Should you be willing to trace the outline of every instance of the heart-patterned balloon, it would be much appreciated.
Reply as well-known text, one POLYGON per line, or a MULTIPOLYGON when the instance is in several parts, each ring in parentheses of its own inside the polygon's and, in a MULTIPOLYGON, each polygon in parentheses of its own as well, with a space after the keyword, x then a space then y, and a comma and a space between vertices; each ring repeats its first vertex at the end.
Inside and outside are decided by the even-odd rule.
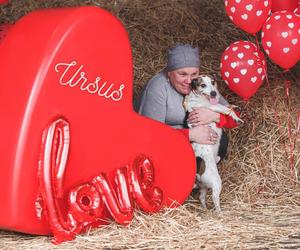
POLYGON ((295 65, 299 61, 300 57, 300 17, 296 13, 285 11, 279 11, 272 14, 267 20, 263 26, 261 34, 261 39, 262 45, 267 55, 277 64, 284 69, 289 69, 295 65))
MULTIPOLYGON (((0 113, 3 121, 0 132, 1 143, 0 150, 0 197, 1 201, 0 214, 0 227, 32 234, 51 234, 49 225, 44 217, 40 220, 36 214, 36 202, 40 191, 38 173, 42 150, 43 134, 52 122, 62 117, 68 122, 71 139, 62 186, 65 193, 73 190, 74 186, 94 180, 97 185, 101 184, 100 177, 106 176, 112 182, 116 170, 130 163, 140 154, 149 156, 154 168, 153 185, 163 191, 163 205, 170 206, 174 201, 180 204, 187 198, 193 186, 195 175, 195 160, 193 151, 187 139, 179 132, 163 124, 138 115, 133 111, 132 102, 132 67, 131 50, 126 31, 118 20, 108 12, 95 7, 81 7, 77 8, 42 10, 33 12, 19 20, 11 29, 0 45, 1 58, 0 63, 0 113), (98 179, 92 179, 102 173, 98 179)), ((66 197, 58 201, 62 211, 67 211, 66 197)), ((88 185, 77 191, 91 190, 88 185)))
POLYGON ((231 44, 227 47, 223 53, 221 58, 221 62, 220 66, 222 78, 232 91, 237 94, 245 100, 247 100, 253 95, 254 95, 261 85, 266 75, 266 63, 263 54, 256 45, 248 41, 238 41, 231 44))
POLYGON ((226 0, 224 1, 226 12, 231 21, 240 28, 249 33, 254 34, 260 30, 263 24, 269 15, 271 10, 271 6, 272 0, 226 0))
POLYGON ((299 3, 299 1, 297 0, 284 0, 286 1, 278 0, 272 0, 272 6, 271 8, 272 12, 283 11, 293 11, 298 7, 299 3))
POLYGON ((300 8, 298 7, 293 11, 299 18, 300 14, 300 8))

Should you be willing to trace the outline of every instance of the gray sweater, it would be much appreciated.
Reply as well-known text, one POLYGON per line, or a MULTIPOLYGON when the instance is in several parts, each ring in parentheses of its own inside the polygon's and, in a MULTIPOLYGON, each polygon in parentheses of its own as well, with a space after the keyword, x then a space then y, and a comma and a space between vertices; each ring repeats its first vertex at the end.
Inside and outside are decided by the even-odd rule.
POLYGON ((183 128, 186 114, 183 105, 184 96, 177 92, 172 86, 169 82, 164 72, 161 72, 153 77, 143 88, 141 97, 137 103, 137 109, 138 113, 171 126, 175 128, 183 128))
MULTIPOLYGON (((186 113, 183 106, 184 96, 176 91, 170 83, 167 77, 165 72, 161 72, 156 75, 144 86, 140 99, 136 103, 136 111, 140 114, 161 122, 171 126, 175 128, 184 128, 186 113)), ((224 105, 228 105, 227 101, 221 96, 220 103, 224 105)))

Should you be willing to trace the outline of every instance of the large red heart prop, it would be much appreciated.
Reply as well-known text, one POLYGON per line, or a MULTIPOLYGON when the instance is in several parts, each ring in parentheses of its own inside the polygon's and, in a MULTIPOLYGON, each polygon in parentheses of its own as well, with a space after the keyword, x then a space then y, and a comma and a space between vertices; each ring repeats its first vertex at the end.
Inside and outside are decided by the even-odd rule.
MULTIPOLYGON (((1 60, 0 65, 0 113, 2 118, 0 155, 1 168, 0 173, 0 228, 35 234, 52 234, 44 216, 40 221, 35 210, 36 201, 40 191, 38 174, 43 133, 56 118, 62 117, 68 121, 71 140, 63 182, 63 191, 67 193, 77 185, 94 180, 100 185, 99 173, 105 173, 112 182, 117 170, 130 163, 140 154, 150 156, 154 169, 153 185, 163 191, 163 204, 168 207, 175 201, 182 203, 188 196, 193 186, 195 175, 195 158, 189 143, 181 133, 165 125, 138 115, 132 109, 132 69, 131 50, 126 32, 118 20, 107 12, 95 7, 82 7, 80 8, 44 10, 33 12, 23 18, 12 27, 0 45, 1 60)), ((68 208, 67 201, 60 200, 61 211, 65 212, 68 208)), ((80 192, 88 186, 83 186, 80 192)), ((49 210, 49 215, 54 211, 49 210)))
POLYGON ((4 24, 0 25, 0 43, 2 40, 6 35, 8 31, 12 26, 12 24, 4 24))

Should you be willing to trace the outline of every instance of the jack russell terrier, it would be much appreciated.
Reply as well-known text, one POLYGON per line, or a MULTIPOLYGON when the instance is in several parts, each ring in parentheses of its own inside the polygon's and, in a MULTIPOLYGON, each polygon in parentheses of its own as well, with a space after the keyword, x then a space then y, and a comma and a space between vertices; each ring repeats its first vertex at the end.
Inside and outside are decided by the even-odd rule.
MULTIPOLYGON (((217 127, 214 122, 207 125, 217 133, 219 139, 216 144, 211 145, 192 142, 192 146, 196 156, 201 158, 205 164, 205 168, 203 173, 198 172, 196 176, 196 185, 199 186, 200 192, 199 200, 204 208, 206 208, 206 195, 208 189, 212 189, 212 197, 215 209, 217 212, 221 212, 220 203, 220 194, 222 187, 222 182, 218 172, 217 163, 219 162, 220 158, 218 154, 222 129, 217 127)), ((209 75, 201 75, 192 81, 190 94, 185 97, 184 106, 186 111, 191 112, 194 107, 204 107, 219 113, 231 116, 238 123, 244 122, 233 112, 234 105, 225 106, 219 103, 220 93, 219 93, 215 79, 209 75)), ((191 124, 187 125, 191 128, 191 124)))

